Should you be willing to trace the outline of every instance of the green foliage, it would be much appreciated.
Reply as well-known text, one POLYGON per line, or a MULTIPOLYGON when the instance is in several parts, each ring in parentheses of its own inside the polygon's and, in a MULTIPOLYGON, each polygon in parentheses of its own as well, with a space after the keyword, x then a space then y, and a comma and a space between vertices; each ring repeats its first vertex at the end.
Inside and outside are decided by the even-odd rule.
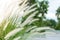
MULTIPOLYGON (((24 17, 22 18, 22 21, 21 20, 19 22, 16 21, 19 20, 19 17, 20 16, 19 13, 17 14, 16 15, 14 14, 13 16, 9 15, 9 17, 7 17, 7 19, 3 20, 3 22, 1 23, 0 33, 1 35, 0 35, 0 39, 2 39, 2 40, 13 40, 15 38, 20 36, 22 38, 19 38, 19 39, 22 39, 24 35, 25 34, 27 29, 29 28, 29 25, 28 24, 34 19, 33 17, 37 14, 38 11, 35 11, 37 8, 33 8, 33 9, 30 8, 31 6, 28 7, 27 10, 19 9, 22 10, 24 12, 24 14, 27 13, 26 15, 24 15, 22 17, 24 17), (19 26, 18 23, 20 23, 19 26), (30 14, 30 13, 32 13, 30 14), (26 16, 28 16, 26 17, 26 16), (24 18, 26 18, 24 19, 24 18), (28 13, 27 13, 28 12, 28 13), (29 14, 29 15, 28 15, 29 14), (14 15, 15 15, 15 16, 14 15), (17 16, 16 16, 17 15, 17 16), (10 16, 11 16, 11 17, 10 16), (30 20, 30 21, 29 21, 30 20), (28 22, 27 21, 28 21, 28 22), (20 22, 21 22, 21 23, 20 22), (23 29, 22 29, 23 28, 23 29)), ((21 5, 20 5, 22 8, 26 8, 26 6, 28 6, 28 5, 26 5, 27 0, 24 0, 21 5), (26 6, 24 6, 25 4, 26 6)), ((32 5, 34 7, 34 6, 32 5)), ((21 11, 20 11, 21 12, 21 11)), ((33 27, 33 26, 32 26, 33 27)))
POLYGON ((51 29, 49 27, 47 28, 45 27, 43 28, 42 26, 47 26, 48 24, 49 26, 55 26, 55 24, 54 24, 55 22, 54 20, 48 20, 48 21, 45 21, 43 19, 44 18, 44 14, 47 13, 48 10, 48 1, 45 1, 43 0, 42 2, 39 2, 35 0, 23 0, 22 3, 19 4, 20 8, 18 9, 18 11, 22 12, 22 10, 24 15, 22 15, 23 16, 19 15, 19 12, 16 14, 15 13, 11 16, 10 14, 9 17, 6 18, 6 19, 3 20, 3 22, 0 24, 0 39, 2 39, 2 40, 14 40, 15 38, 18 38, 17 40, 25 40, 29 36, 30 33, 35 33, 35 32, 46 32, 44 31, 45 29, 51 29), (39 14, 42 14, 42 16, 41 17, 38 17, 39 14), (39 5, 40 7, 37 6, 39 5), (26 8, 27 6, 28 8, 26 8), (37 21, 36 19, 38 19, 37 21), (33 20, 35 20, 34 22, 33 20), (40 27, 42 28, 40 29, 40 27), (37 4, 38 3, 38 5, 37 4), (19 10, 19 9, 21 9, 19 10), (28 2, 29 2, 29 3, 28 2), (26 8, 26 9, 25 8, 26 8), (21 16, 21 17, 20 16, 21 16), (32 22, 33 21, 33 22, 32 22), (42 31, 41 31, 42 30, 42 31), (20 37, 20 38, 19 38, 20 37))
POLYGON ((56 15, 58 20, 60 20, 60 16, 59 18, 60 12, 60 6, 56 11, 56 15))
POLYGON ((58 7, 57 11, 56 9, 56 14, 58 21, 56 25, 56 28, 54 29, 60 30, 60 7, 58 7))
MULTIPOLYGON (((37 5, 33 7, 36 8, 37 8, 38 13, 34 16, 34 18, 38 18, 40 20, 33 22, 35 23, 30 24, 32 25, 43 26, 43 20, 45 17, 45 15, 43 14, 47 13, 48 9, 48 1, 42 0, 44 1, 35 0, 31 0, 29 1, 30 5, 33 5, 35 2, 37 5), (38 17, 38 15, 39 15, 42 14, 41 17, 38 17)), ((35 12, 37 10, 33 11, 35 12)))
POLYGON ((52 19, 48 20, 46 20, 44 24, 47 26, 51 26, 50 27, 55 29, 56 23, 56 21, 52 19))

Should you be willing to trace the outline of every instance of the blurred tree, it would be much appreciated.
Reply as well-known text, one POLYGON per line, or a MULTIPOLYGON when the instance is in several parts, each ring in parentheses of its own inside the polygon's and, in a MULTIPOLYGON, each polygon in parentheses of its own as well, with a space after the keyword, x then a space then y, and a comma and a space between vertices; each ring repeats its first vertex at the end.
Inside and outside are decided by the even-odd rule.
POLYGON ((48 26, 55 29, 56 23, 56 21, 52 19, 48 20, 46 20, 44 24, 46 25, 44 26, 48 26))
POLYGON ((58 30, 60 30, 60 7, 58 7, 57 11, 56 9, 56 14, 58 21, 56 28, 58 30))
POLYGON ((56 15, 59 22, 60 22, 60 6, 56 11, 56 15))
MULTIPOLYGON (((31 0, 29 1, 30 5, 32 5, 36 3, 37 5, 38 6, 34 6, 38 8, 39 14, 41 13, 43 17, 46 12, 47 14, 48 8, 48 1, 46 0, 38 1, 40 0, 31 0)), ((37 15, 36 14, 36 16, 37 16, 37 15)))
POLYGON ((59 21, 56 25, 55 29, 58 30, 60 30, 60 25, 59 21))
MULTIPOLYGON (((34 8, 36 7, 39 12, 34 16, 34 18, 38 18, 39 20, 33 23, 38 26, 43 26, 43 20, 45 17, 44 13, 45 14, 47 14, 48 8, 48 1, 46 0, 41 0, 43 1, 39 0, 41 1, 37 0, 29 0, 30 5, 32 5, 36 3, 37 4, 34 8), (42 16, 37 16, 40 15, 42 16)), ((35 9, 35 11, 36 11, 36 10, 35 9)))

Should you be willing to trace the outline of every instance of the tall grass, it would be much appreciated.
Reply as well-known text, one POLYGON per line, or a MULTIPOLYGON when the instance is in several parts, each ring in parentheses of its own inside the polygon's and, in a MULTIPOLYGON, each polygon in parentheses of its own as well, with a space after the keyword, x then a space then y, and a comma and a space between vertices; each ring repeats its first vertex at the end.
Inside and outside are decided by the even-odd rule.
MULTIPOLYGON (((35 11, 37 8, 33 8, 34 6, 36 6, 37 4, 34 4, 32 6, 28 6, 29 3, 28 3, 28 0, 18 0, 18 2, 15 0, 15 2, 13 3, 13 0, 12 3, 7 6, 12 7, 9 9, 6 10, 9 11, 7 17, 2 21, 0 25, 0 40, 25 40, 25 39, 23 39, 23 36, 27 33, 28 35, 29 33, 34 33, 35 31, 38 32, 38 31, 36 31, 37 29, 36 28, 37 28, 37 26, 30 26, 31 23, 33 23, 34 21, 39 20, 39 19, 32 18, 37 14, 38 11, 35 11), (12 5, 12 4, 14 4, 12 5), (10 9, 12 9, 10 10, 10 9), (33 30, 33 29, 35 29, 33 30), (17 3, 17 4, 16 3, 17 3), (16 5, 15 5, 16 4, 16 5), (10 5, 10 6, 9 5, 10 5), (33 9, 32 8, 33 8, 33 9), (29 15, 30 14, 30 15, 29 15), (28 16, 27 15, 28 15, 28 16), (26 17, 27 16, 27 17, 26 17)), ((49 28, 45 28, 45 29, 49 29, 49 28)), ((42 31, 44 28, 42 28, 42 31)), ((40 30, 39 30, 40 31, 40 30)), ((26 36, 27 36, 27 35, 26 36)))

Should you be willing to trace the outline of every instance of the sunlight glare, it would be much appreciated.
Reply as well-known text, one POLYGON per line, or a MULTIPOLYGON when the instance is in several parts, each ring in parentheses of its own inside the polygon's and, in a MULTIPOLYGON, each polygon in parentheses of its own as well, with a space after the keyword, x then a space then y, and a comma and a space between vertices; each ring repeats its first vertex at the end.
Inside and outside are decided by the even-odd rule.
POLYGON ((10 15, 10 12, 11 14, 13 10, 13 14, 17 9, 18 8, 17 4, 18 4, 20 0, 0 0, 0 24, 2 21, 2 19, 3 21, 6 17, 10 15), (15 10, 14 11, 14 9, 15 9, 15 10))

